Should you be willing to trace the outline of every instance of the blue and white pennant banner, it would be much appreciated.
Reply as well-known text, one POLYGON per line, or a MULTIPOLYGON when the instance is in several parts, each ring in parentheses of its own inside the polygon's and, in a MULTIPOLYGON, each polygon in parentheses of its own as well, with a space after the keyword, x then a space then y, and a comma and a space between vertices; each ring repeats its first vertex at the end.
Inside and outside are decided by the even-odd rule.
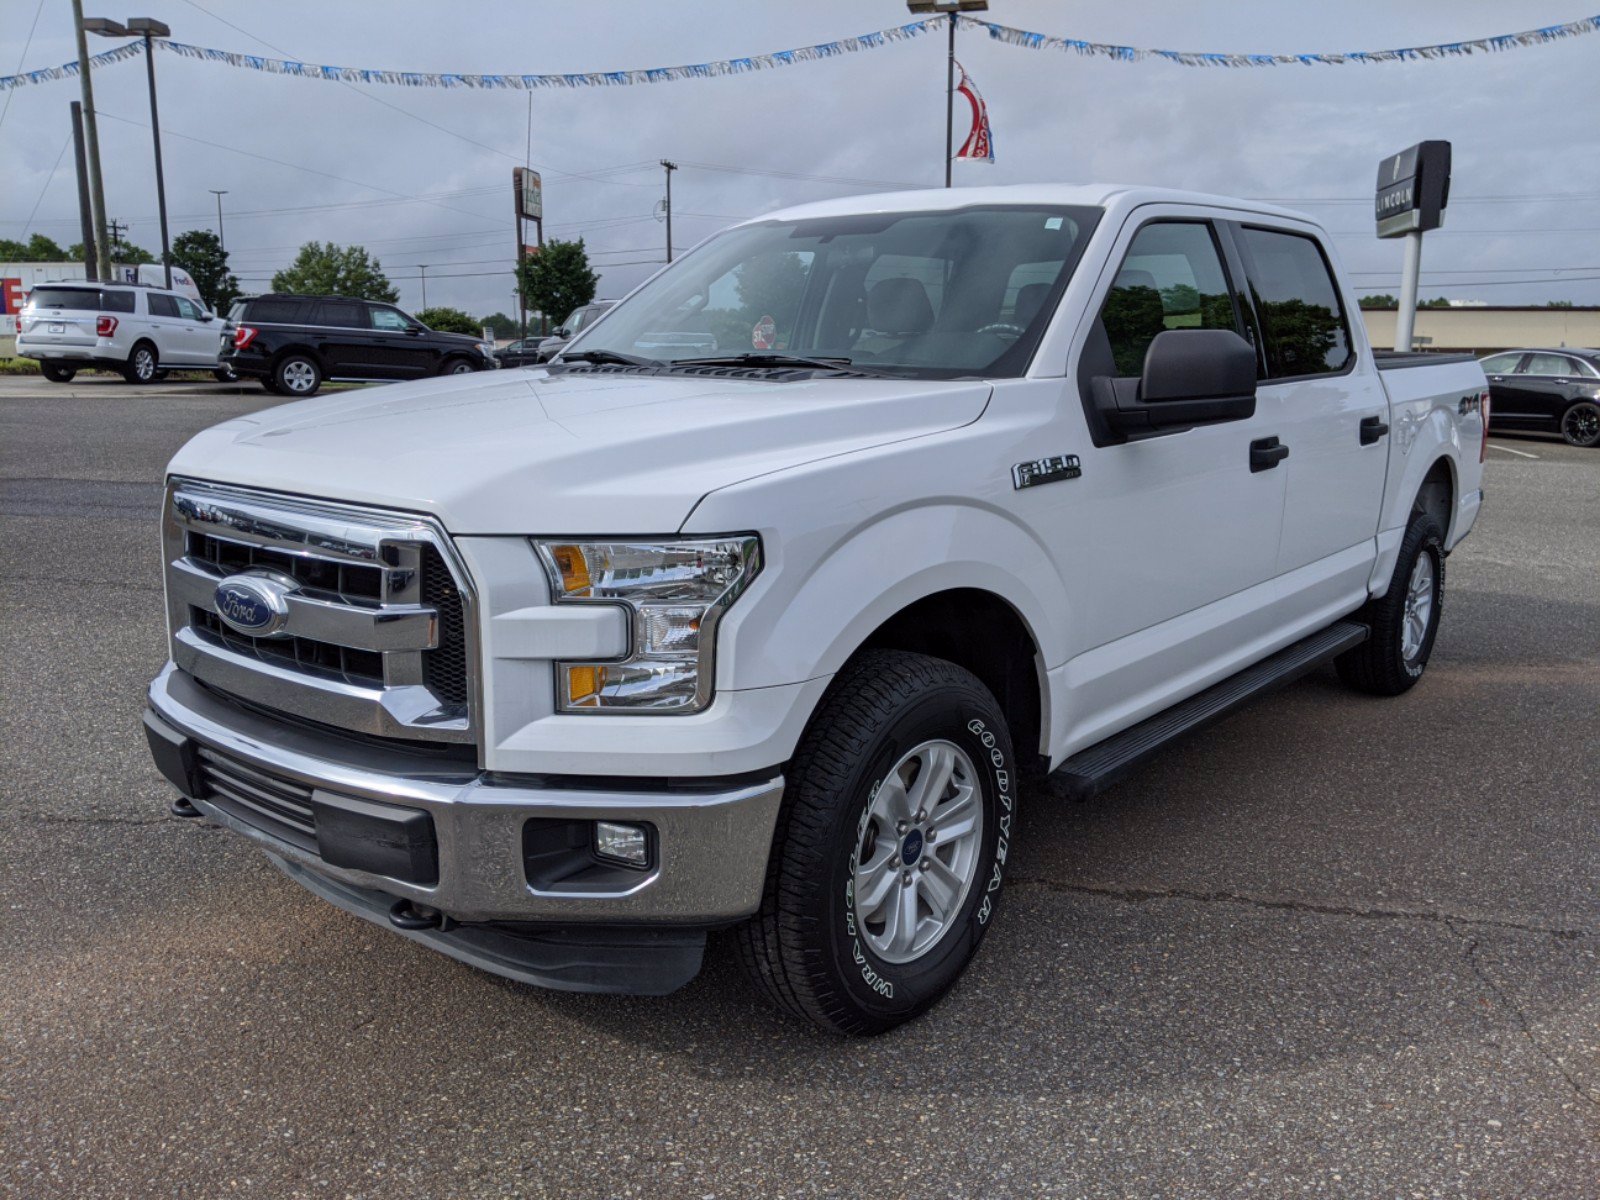
MULTIPOLYGON (((321 65, 202 47, 164 39, 152 43, 169 53, 237 68, 309 79, 430 88, 518 89, 611 87, 738 75, 874 49, 946 28, 944 17, 934 17, 848 38, 759 55, 677 66, 630 70, 549 74, 427 72, 321 65)), ((998 43, 1036 50, 1051 50, 1124 62, 1158 59, 1185 66, 1249 68, 1274 66, 1376 64, 1429 60, 1506 51, 1553 42, 1600 31, 1599 15, 1562 24, 1497 36, 1385 50, 1290 54, 1223 53, 1142 48, 1047 35, 959 15, 958 25, 985 32, 998 43)), ((0 91, 74 77, 80 69, 76 61, 60 66, 0 77, 0 91)), ((144 43, 136 41, 90 57, 93 68, 113 64, 141 54, 144 43)))

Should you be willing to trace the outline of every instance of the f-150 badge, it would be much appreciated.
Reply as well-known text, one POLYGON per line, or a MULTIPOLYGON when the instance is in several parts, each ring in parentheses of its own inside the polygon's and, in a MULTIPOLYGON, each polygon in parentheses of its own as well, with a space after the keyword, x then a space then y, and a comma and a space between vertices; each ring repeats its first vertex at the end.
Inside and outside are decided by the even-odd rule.
POLYGON ((1069 454, 1044 458, 1016 464, 1012 469, 1014 488, 1018 490, 1042 484, 1079 477, 1081 473, 1080 459, 1077 455, 1069 454))

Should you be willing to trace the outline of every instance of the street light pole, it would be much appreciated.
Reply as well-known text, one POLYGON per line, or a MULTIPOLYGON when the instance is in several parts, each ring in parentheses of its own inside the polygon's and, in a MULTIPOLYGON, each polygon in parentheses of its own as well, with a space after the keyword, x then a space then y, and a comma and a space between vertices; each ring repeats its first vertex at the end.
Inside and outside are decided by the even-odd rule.
POLYGON ((426 310, 428 306, 426 302, 426 264, 419 264, 419 268, 421 275, 421 290, 422 302, 421 306, 422 310, 426 310))
POLYGON ((664 159, 659 164, 664 168, 666 188, 664 206, 666 241, 666 262, 671 263, 673 259, 671 184, 672 172, 678 169, 677 164, 664 159))
POLYGON ((955 60, 956 37, 959 13, 988 11, 988 0, 906 0, 908 9, 915 15, 942 14, 948 20, 946 130, 944 165, 944 187, 953 187, 952 169, 954 154, 953 136, 954 128, 955 60))
POLYGON ((99 270, 109 275, 110 258, 105 199, 101 171, 96 119, 86 38, 87 29, 82 10, 82 0, 73 0, 74 27, 78 53, 88 180, 92 212, 93 239, 99 270))
POLYGON ((90 200, 81 103, 73 100, 70 107, 75 155, 76 177, 80 215, 81 233, 87 280, 97 281, 100 277, 92 206, 90 200))
POLYGON ((127 31, 143 37, 148 79, 158 201, 158 206, 166 289, 172 289, 171 260, 158 109, 153 47, 153 39, 157 37, 165 38, 170 36, 170 27, 152 18, 130 18, 127 23, 127 31))
POLYGON ((208 189, 217 199, 219 247, 222 252, 226 254, 223 218, 222 197, 227 194, 229 190, 208 189))

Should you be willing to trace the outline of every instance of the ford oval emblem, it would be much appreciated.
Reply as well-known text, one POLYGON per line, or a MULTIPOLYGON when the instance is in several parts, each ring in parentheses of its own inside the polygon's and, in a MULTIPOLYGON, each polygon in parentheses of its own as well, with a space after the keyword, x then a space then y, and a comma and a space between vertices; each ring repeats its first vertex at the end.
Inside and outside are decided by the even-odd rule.
POLYGON ((218 583, 213 598, 216 613, 223 623, 237 632, 254 637, 269 637, 282 630, 289 617, 288 597, 297 586, 294 580, 275 573, 252 572, 227 576, 218 583))

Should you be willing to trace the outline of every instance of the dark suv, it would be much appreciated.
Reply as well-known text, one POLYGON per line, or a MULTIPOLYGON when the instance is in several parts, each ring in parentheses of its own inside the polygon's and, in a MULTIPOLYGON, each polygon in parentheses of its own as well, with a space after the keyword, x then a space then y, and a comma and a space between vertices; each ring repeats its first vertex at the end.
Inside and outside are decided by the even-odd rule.
POLYGON ((491 345, 470 336, 434 331, 391 304, 339 297, 272 294, 244 299, 235 304, 228 317, 235 328, 233 342, 220 361, 241 376, 259 378, 268 391, 298 398, 313 395, 325 380, 399 380, 446 374, 462 374, 496 366, 491 345))

